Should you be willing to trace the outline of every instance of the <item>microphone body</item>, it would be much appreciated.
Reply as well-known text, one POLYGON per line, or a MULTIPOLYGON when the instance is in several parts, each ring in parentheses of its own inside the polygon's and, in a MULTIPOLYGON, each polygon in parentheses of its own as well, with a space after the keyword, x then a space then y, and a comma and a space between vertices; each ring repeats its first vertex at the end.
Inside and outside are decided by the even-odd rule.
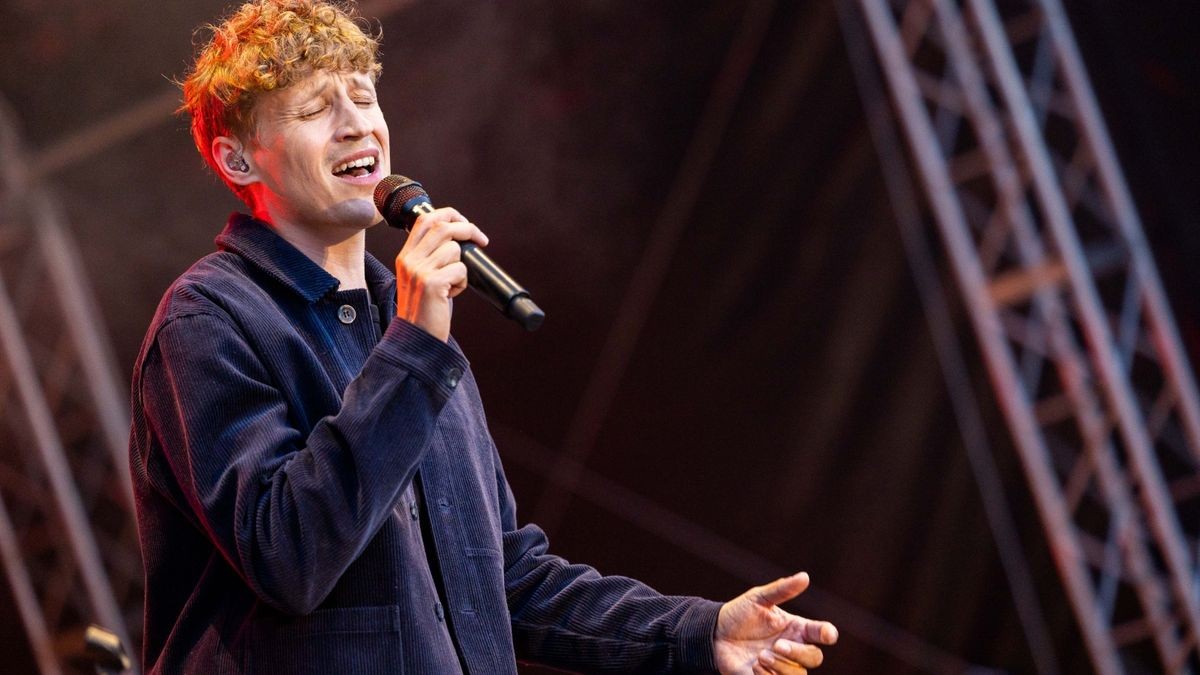
MULTIPOLYGON (((545 314, 533 301, 528 291, 519 284, 473 242, 459 242, 461 250, 461 260, 468 269, 468 285, 507 317, 517 322, 528 331, 536 330, 544 320, 545 314)), ((420 183, 403 176, 392 175, 383 179, 374 190, 374 203, 389 225, 409 231, 418 216, 434 210, 432 202, 420 183)))

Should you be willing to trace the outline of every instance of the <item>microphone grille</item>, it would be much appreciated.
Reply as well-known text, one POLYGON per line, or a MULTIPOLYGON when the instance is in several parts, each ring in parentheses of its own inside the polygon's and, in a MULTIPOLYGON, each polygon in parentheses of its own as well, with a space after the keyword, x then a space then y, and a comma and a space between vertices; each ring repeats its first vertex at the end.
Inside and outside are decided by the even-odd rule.
POLYGON ((386 177, 377 184, 373 196, 376 207, 385 218, 389 216, 388 207, 392 204, 403 204, 414 197, 421 196, 428 197, 421 184, 407 177, 393 174, 386 177))

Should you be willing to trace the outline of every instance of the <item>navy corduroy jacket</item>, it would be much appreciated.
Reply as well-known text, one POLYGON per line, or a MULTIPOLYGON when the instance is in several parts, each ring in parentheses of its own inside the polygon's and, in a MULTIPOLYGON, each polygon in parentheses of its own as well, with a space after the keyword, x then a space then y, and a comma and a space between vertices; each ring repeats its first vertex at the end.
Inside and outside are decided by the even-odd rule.
POLYGON ((339 291, 338 281, 259 221, 236 214, 217 240, 219 250, 198 262, 168 290, 146 335, 133 377, 130 453, 146 577, 145 669, 163 673, 397 673, 515 673, 517 657, 583 671, 712 671, 712 634, 720 604, 696 598, 664 596, 629 578, 608 576, 550 555, 541 529, 517 525, 515 508, 467 361, 459 349, 394 316, 395 279, 384 265, 367 255, 368 290, 339 291))

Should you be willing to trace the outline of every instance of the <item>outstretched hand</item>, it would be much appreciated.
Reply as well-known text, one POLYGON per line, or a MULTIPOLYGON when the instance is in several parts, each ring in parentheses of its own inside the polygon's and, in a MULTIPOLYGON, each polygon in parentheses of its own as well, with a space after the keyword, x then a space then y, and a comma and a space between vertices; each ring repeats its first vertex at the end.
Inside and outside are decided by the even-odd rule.
POLYGON ((811 620, 788 613, 776 605, 798 596, 807 588, 810 581, 807 573, 802 572, 752 589, 721 606, 714 639, 714 653, 719 671, 727 675, 765 674, 792 675, 803 674, 821 664, 824 655, 818 645, 833 645, 838 639, 837 629, 829 622, 811 620))

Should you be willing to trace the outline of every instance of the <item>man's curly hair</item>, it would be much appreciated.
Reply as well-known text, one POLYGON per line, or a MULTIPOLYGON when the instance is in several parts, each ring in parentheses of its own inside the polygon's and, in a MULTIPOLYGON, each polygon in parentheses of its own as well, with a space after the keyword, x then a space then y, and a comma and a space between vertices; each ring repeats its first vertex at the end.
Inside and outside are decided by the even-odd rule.
MULTIPOLYGON (((253 0, 239 7, 219 25, 208 25, 201 29, 212 34, 197 56, 190 72, 182 82, 183 104, 178 111, 190 114, 193 139, 201 155, 218 176, 222 176, 211 149, 213 139, 222 136, 254 134, 253 108, 258 94, 286 87, 317 70, 341 72, 364 71, 377 78, 381 68, 378 62, 379 33, 371 34, 365 22, 350 6, 323 0, 253 0)), ((248 196, 240 187, 226 181, 227 185, 245 201, 248 196)))

